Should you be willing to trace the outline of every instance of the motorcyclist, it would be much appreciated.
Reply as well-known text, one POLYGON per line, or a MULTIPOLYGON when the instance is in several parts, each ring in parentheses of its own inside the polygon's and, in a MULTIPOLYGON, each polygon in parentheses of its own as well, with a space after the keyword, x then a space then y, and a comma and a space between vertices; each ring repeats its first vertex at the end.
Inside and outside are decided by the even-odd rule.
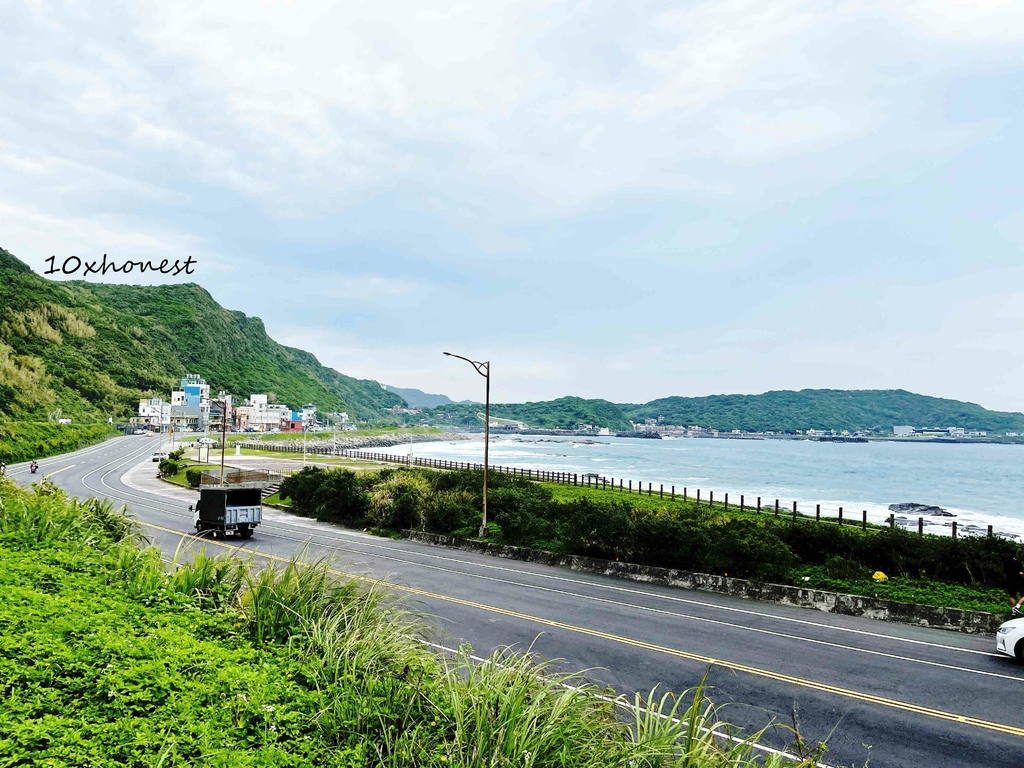
POLYGON ((32 461, 30 465, 30 469, 31 473, 35 474, 37 470, 39 465, 36 461, 32 461))
POLYGON ((6 474, 6 470, 7 468, 5 463, 4 462, 0 462, 0 477, 2 477, 6 474))

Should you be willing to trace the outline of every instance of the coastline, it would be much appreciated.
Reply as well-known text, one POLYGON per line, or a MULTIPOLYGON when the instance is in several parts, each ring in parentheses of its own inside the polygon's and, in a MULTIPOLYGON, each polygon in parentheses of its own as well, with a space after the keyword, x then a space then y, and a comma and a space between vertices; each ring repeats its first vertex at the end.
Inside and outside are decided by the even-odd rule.
MULTIPOLYGON (((907 468, 888 468, 901 480, 880 500, 876 489, 873 501, 864 501, 873 494, 858 491, 857 483, 869 488, 874 482, 869 472, 856 465, 847 452, 859 448, 866 452, 879 443, 856 446, 807 442, 791 450, 814 453, 801 464, 832 462, 848 477, 851 473, 857 480, 844 479, 845 489, 830 488, 817 477, 786 477, 786 466, 775 467, 762 461, 756 469, 768 481, 757 482, 757 473, 731 467, 695 466, 689 443, 708 445, 708 440, 628 440, 609 438, 554 436, 535 438, 510 434, 491 437, 491 467, 507 466, 544 471, 565 471, 582 475, 594 473, 610 480, 652 484, 655 496, 663 484, 666 496, 674 484, 678 495, 686 488, 691 497, 699 487, 705 500, 712 491, 716 501, 723 501, 727 492, 731 503, 738 505, 742 493, 748 507, 754 507, 759 494, 762 498, 762 509, 773 508, 778 497, 781 514, 791 513, 794 500, 800 513, 813 515, 820 504, 822 517, 836 517, 841 506, 848 521, 859 523, 865 510, 869 522, 880 524, 889 521, 889 504, 920 503, 943 507, 951 516, 918 515, 896 512, 897 524, 910 531, 918 530, 918 516, 923 517, 924 532, 935 535, 952 535, 952 521, 957 521, 957 536, 985 535, 990 524, 996 534, 1015 541, 1024 540, 1024 517, 974 508, 962 502, 944 500, 941 488, 928 485, 909 491, 905 487, 921 486, 923 473, 919 466, 909 462, 907 468), (626 447, 641 446, 673 453, 639 455, 626 447), (727 479, 730 472, 738 478, 727 479)), ((457 441, 444 438, 417 455, 427 458, 451 459, 481 463, 483 433, 462 433, 457 441)), ((752 445, 765 447, 769 441, 715 440, 720 453, 752 445)), ((987 477, 983 480, 972 478, 971 487, 961 494, 969 502, 984 491, 974 488, 994 479, 987 477)), ((992 505, 996 508, 1015 509, 1012 503, 992 505)), ((1015 483, 1009 488, 999 488, 1002 493, 1013 492, 1015 483)))

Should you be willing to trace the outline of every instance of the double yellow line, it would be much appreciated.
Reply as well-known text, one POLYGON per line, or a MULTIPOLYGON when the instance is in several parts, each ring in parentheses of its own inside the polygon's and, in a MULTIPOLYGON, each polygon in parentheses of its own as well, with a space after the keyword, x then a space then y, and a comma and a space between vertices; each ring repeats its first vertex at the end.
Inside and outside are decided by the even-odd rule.
MULTIPOLYGON (((805 688, 937 719, 971 726, 1014 736, 1024 737, 1024 728, 1008 725, 888 698, 746 665, 714 658, 572 624, 472 601, 331 569, 333 574, 376 584, 383 583, 392 590, 472 608, 549 627, 555 628, 692 661, 709 666, 715 666, 805 688)), ((150 523, 140 523, 147 527, 231 550, 240 549, 227 543, 208 540, 150 523)), ((248 550, 241 550, 272 561, 289 562, 289 558, 248 550)))

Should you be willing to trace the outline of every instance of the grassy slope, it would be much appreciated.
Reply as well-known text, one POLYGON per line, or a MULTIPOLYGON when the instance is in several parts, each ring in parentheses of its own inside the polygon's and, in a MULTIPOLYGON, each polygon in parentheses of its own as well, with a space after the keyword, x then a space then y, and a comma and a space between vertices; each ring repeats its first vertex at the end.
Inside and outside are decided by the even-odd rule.
POLYGON ((0 461, 7 463, 35 460, 76 450, 101 441, 118 433, 116 429, 105 424, 75 424, 65 425, 49 422, 8 422, 0 421, 0 461))
POLYGON ((243 397, 255 392, 273 392, 279 401, 297 407, 312 401, 323 411, 345 410, 361 420, 402 402, 399 396, 386 392, 377 382, 353 379, 323 366, 310 353, 282 346, 268 337, 261 320, 221 308, 201 286, 190 284, 147 287, 111 285, 78 281, 57 283, 38 276, 10 254, 0 248, 0 415, 17 418, 39 417, 58 406, 68 415, 87 418, 124 417, 135 412, 140 396, 169 397, 169 389, 186 373, 200 373, 215 392, 222 389, 243 397))

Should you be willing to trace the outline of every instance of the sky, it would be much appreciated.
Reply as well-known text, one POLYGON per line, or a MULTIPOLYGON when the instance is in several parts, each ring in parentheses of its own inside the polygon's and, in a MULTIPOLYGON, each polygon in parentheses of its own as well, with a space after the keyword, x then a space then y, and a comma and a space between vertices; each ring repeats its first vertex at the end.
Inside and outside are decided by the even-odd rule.
POLYGON ((44 3, 6 3, 0 45, 0 244, 42 274, 49 258, 195 259, 195 275, 126 277, 117 282, 199 282, 224 306, 263 318, 270 335, 351 376, 480 401, 484 381, 444 350, 492 363, 492 401, 523 402, 573 395, 633 403, 664 397, 809 388, 896 388, 1024 412, 1024 3, 1012 0, 612 2, 374 2, 44 3))

